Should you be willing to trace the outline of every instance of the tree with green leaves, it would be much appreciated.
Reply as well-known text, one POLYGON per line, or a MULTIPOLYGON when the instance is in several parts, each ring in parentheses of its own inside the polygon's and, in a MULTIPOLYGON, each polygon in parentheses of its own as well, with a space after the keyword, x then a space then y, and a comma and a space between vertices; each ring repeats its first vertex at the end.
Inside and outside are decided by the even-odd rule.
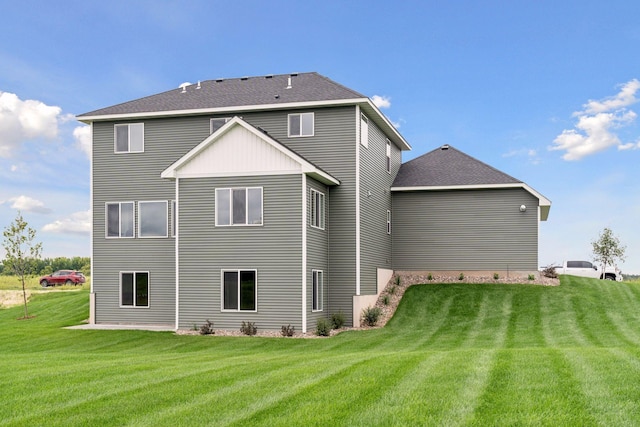
POLYGON ((613 233, 611 229, 605 227, 603 231, 600 234, 598 239, 592 242, 593 252, 593 257, 594 261, 602 265, 602 273, 604 279, 605 275, 606 267, 615 265, 616 260, 624 261, 625 257, 626 246, 622 245, 620 241, 613 233))
POLYGON ((27 299, 25 283, 25 276, 31 272, 35 260, 40 259, 42 248, 42 243, 35 243, 36 231, 27 224, 19 210, 16 217, 10 225, 6 227, 3 233, 4 238, 3 245, 5 252, 4 267, 12 270, 21 281, 22 285, 24 303, 25 319, 29 318, 27 306, 27 299))

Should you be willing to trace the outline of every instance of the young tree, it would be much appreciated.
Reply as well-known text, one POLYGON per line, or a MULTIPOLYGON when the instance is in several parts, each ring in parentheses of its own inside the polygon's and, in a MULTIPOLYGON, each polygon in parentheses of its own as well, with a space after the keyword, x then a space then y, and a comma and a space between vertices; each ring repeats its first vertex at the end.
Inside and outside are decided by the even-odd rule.
POLYGON ((23 219, 22 214, 18 211, 16 218, 10 225, 6 227, 3 233, 4 238, 3 245, 6 254, 4 263, 5 268, 9 269, 15 273, 21 281, 22 285, 24 303, 25 319, 28 318, 27 301, 25 282, 25 276, 30 273, 34 261, 40 257, 42 249, 42 243, 35 243, 36 233, 34 229, 28 226, 27 222, 23 219))
POLYGON ((613 233, 610 229, 605 227, 598 239, 592 242, 594 261, 602 265, 602 270, 603 278, 605 278, 605 271, 607 266, 614 265, 616 260, 624 261, 626 248, 613 233))

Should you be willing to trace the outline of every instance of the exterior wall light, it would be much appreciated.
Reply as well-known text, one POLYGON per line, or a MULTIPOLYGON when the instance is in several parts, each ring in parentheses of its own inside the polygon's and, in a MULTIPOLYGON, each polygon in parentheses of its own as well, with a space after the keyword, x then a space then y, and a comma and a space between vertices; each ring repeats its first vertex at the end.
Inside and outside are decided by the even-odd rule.
POLYGON ((525 205, 521 205, 519 209, 521 211, 519 212, 524 212, 526 211, 526 207, 525 205))

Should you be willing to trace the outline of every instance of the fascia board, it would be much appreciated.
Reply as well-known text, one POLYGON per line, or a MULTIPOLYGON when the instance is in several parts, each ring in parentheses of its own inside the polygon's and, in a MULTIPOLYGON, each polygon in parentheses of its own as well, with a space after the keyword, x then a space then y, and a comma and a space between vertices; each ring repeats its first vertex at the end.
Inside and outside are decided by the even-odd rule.
POLYGON ((281 109, 293 109, 302 108, 336 106, 357 104, 370 101, 366 98, 348 99, 300 102, 292 103, 236 106, 213 108, 178 110, 117 114, 86 116, 76 116, 76 120, 86 123, 101 121, 126 120, 135 119, 168 117, 194 115, 214 114, 232 112, 242 112, 266 110, 281 109))
POLYGON ((402 151, 407 151, 412 150, 411 146, 398 131, 396 128, 389 120, 368 97, 361 107, 365 107, 365 111, 371 112, 372 110, 380 119, 384 123, 386 130, 394 135, 394 142, 400 147, 402 151))

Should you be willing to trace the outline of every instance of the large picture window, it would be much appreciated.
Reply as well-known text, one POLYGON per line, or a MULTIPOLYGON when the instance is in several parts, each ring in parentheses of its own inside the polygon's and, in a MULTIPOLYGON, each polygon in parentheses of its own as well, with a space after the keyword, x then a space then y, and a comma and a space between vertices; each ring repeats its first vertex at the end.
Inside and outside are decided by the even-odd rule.
POLYGON ((136 123, 134 124, 122 124, 114 125, 115 141, 115 153, 129 153, 144 152, 144 123, 136 123))
POLYGON ((257 279, 257 274, 256 270, 222 270, 222 276, 223 310, 236 311, 256 311, 257 279))
POLYGON ((323 290, 324 284, 323 275, 323 271, 319 270, 312 270, 312 311, 323 311, 323 290))
POLYGON ((168 237, 168 206, 167 201, 140 201, 138 204, 138 234, 140 238, 157 237, 168 237))
POLYGON ((314 113, 301 113, 299 114, 288 114, 288 137, 297 137, 314 136, 314 113))
POLYGON ((106 203, 106 237, 111 238, 134 238, 134 202, 118 202, 116 203, 106 203))
POLYGON ((245 188, 221 188, 217 189, 215 194, 216 216, 215 220, 216 226, 260 225, 263 225, 263 202, 262 187, 247 187, 245 188))
POLYGON ((120 282, 121 306, 126 307, 149 307, 149 272, 120 272, 120 282))
POLYGON ((311 207, 310 211, 311 217, 311 226, 322 229, 326 228, 325 227, 325 196, 324 194, 312 189, 311 192, 311 207))

